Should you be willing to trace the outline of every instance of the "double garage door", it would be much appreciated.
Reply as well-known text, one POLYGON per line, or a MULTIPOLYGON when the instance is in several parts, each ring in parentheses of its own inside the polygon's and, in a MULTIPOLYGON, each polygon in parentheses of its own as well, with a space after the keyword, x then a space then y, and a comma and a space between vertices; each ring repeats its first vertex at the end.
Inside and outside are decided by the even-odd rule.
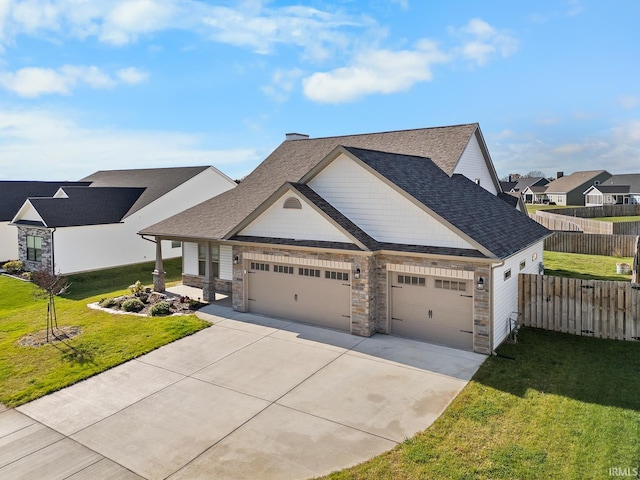
POLYGON ((251 261, 247 264, 248 278, 248 308, 250 312, 260 313, 307 323, 329 328, 350 331, 350 271, 279 263, 251 261))
POLYGON ((473 350, 473 305, 472 284, 471 280, 465 280, 391 272, 391 334, 467 350, 473 350))

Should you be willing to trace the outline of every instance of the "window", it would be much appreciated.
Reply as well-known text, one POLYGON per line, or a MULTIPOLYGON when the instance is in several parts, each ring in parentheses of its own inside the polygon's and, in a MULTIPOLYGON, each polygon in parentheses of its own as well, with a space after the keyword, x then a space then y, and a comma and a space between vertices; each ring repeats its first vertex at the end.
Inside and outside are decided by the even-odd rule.
POLYGON ((288 209, 300 209, 302 208, 300 200, 294 197, 290 197, 286 199, 284 203, 283 208, 288 209))
POLYGON ((522 270, 526 267, 526 260, 522 260, 519 265, 519 269, 522 270))
POLYGON ((320 278, 320 270, 316 269, 303 268, 299 268, 299 270, 298 274, 301 276, 305 276, 316 277, 320 278))
POLYGON ((40 262, 42 259, 42 238, 34 236, 27 235, 26 239, 27 241, 27 260, 32 261, 40 262))
POLYGON ((344 281, 348 281, 349 279, 349 273, 346 272, 328 271, 329 270, 325 271, 325 278, 327 279, 331 279, 344 281))
MULTIPOLYGON (((211 264, 212 274, 213 278, 219 278, 219 245, 211 245, 211 264)), ((206 244, 198 244, 198 267, 200 276, 206 276, 206 244)))
POLYGON ((504 279, 505 281, 511 278, 511 269, 509 269, 504 272, 504 279))
POLYGON ((426 286, 426 281, 424 277, 420 277, 405 275, 398 275, 398 284, 412 285, 424 287, 426 286))
POLYGON ((172 241, 171 244, 171 248, 180 248, 182 244, 178 241, 172 241))
POLYGON ((293 266, 275 265, 274 264, 273 271, 277 273, 292 274, 294 273, 294 268, 293 266))
POLYGON ((250 267, 251 270, 262 271, 269 271, 269 264, 263 263, 251 262, 250 267))
POLYGON ((468 285, 464 282, 462 282, 451 280, 436 279, 434 284, 435 288, 439 289, 443 289, 457 291, 465 292, 468 285))

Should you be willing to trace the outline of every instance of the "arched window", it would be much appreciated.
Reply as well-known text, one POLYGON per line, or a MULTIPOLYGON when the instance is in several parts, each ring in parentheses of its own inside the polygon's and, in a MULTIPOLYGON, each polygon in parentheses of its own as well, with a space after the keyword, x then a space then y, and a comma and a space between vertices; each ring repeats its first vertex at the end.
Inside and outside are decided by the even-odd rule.
POLYGON ((284 203, 283 208, 288 209, 300 209, 302 208, 300 200, 294 197, 290 197, 286 199, 284 203))

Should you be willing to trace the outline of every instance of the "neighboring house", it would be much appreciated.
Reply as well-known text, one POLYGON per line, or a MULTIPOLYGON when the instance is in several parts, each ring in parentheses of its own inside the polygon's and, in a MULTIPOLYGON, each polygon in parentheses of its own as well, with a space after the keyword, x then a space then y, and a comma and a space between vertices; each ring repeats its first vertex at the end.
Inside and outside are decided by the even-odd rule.
POLYGON ((607 180, 613 175, 604 170, 597 170, 595 171, 581 171, 565 176, 559 171, 557 178, 546 185, 544 192, 536 194, 533 188, 529 189, 534 196, 534 203, 548 203, 567 206, 571 205, 576 206, 585 205, 585 199, 584 192, 591 186, 598 185, 607 180))
MULTIPOLYGON (((538 273, 543 255, 543 241, 550 232, 502 200, 498 180, 478 124, 312 139, 298 134, 290 136, 236 188, 144 230, 140 234, 184 243, 183 279, 186 284, 202 286, 204 299, 212 299, 216 289, 231 293, 233 309, 272 315, 368 336, 378 331, 488 354, 508 336, 512 312, 517 310, 518 273, 538 273)), ((158 255, 153 284, 157 290, 164 290, 162 259, 158 255)))
POLYGON ((29 181, 0 181, 0 265, 5 261, 18 259, 18 239, 15 228, 9 224, 28 197, 49 197, 55 194, 61 186, 88 186, 91 182, 65 182, 29 181))
POLYGON ((592 206, 632 204, 640 204, 640 174, 624 174, 622 175, 614 175, 607 180, 597 185, 590 186, 584 193, 585 201, 585 206, 592 206))
POLYGON ((518 194, 523 198, 524 202, 529 204, 534 203, 534 196, 530 190, 534 187, 546 186, 549 182, 546 178, 542 177, 521 177, 516 183, 516 185, 508 192, 518 194), (530 189, 527 191, 525 190, 530 189))
MULTIPOLYGON (((19 245, 19 257, 28 269, 35 270, 44 265, 53 265, 56 272, 67 274, 149 261, 156 258, 156 246, 152 240, 135 235, 141 228, 151 223, 160 221, 235 187, 236 183, 212 166, 101 171, 82 179, 88 186, 61 186, 54 195, 44 198, 31 197, 26 200, 12 220, 19 245)), ((183 253, 179 242, 166 242, 163 246, 164 258, 178 257, 183 253)))

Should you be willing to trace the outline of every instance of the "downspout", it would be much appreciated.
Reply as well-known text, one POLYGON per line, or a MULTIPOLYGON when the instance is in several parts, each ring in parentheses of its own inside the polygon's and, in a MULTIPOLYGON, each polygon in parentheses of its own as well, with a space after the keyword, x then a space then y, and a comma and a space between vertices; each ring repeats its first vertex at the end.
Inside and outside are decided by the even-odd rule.
POLYGON ((499 268, 505 265, 505 261, 503 259, 500 263, 492 265, 491 270, 491 285, 490 308, 490 322, 491 326, 490 333, 490 349, 491 355, 497 356, 497 353, 494 349, 494 331, 495 309, 495 305, 493 293, 494 293, 495 277, 494 273, 496 268, 499 268))
POLYGON ((55 276, 55 253, 54 238, 54 234, 57 228, 53 227, 51 231, 51 274, 55 276))

